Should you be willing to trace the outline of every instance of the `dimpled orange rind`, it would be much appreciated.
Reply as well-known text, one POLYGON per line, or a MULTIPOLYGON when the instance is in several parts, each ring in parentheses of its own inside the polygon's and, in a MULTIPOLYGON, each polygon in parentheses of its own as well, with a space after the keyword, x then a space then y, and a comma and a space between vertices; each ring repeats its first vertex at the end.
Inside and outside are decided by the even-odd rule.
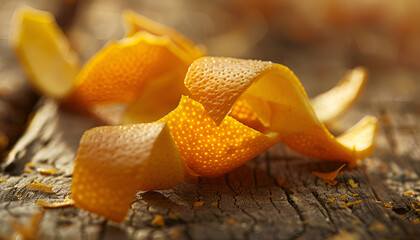
MULTIPOLYGON (((195 61, 191 66, 185 80, 185 84, 197 101, 201 103, 217 124, 221 122, 239 99, 258 116, 258 120, 264 125, 263 132, 274 132, 278 134, 278 140, 286 144, 296 151, 313 158, 351 162, 367 156, 372 153, 374 146, 374 137, 376 133, 377 123, 373 117, 358 127, 352 128, 346 133, 350 136, 366 135, 366 141, 362 144, 357 144, 360 137, 354 138, 346 138, 345 145, 340 139, 334 137, 317 117, 308 97, 296 76, 287 67, 269 62, 215 57, 204 57, 195 61)), ((354 84, 349 87, 356 91, 361 89, 360 85, 354 84)), ((333 93, 329 97, 333 100, 337 96, 333 93)), ((355 98, 358 94, 353 94, 351 98, 355 98)))
POLYGON ((122 221, 135 197, 135 193, 140 190, 149 190, 168 189, 184 181, 184 165, 167 126, 164 122, 132 125, 99 127, 86 131, 82 139, 76 157, 72 185, 72 198, 78 207, 103 216, 111 220, 118 222, 122 221))
POLYGON ((195 173, 201 176, 208 177, 214 177, 222 175, 242 165, 276 143, 273 138, 244 125, 231 117, 225 117, 218 127, 201 104, 185 96, 183 96, 179 105, 176 109, 160 120, 158 122, 166 122, 174 138, 176 144, 182 156, 184 163, 195 173))

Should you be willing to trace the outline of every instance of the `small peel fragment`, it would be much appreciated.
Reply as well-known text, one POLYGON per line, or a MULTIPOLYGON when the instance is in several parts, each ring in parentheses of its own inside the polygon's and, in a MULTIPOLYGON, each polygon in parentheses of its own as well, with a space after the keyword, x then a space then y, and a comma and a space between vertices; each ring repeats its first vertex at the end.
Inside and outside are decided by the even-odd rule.
POLYGON ((199 207, 203 206, 204 202, 205 201, 200 200, 202 201, 197 201, 193 203, 194 208, 195 207, 199 207))
POLYGON ((185 168, 180 155, 174 143, 168 128, 165 123, 133 124, 132 125, 99 127, 86 131, 82 139, 76 157, 72 185, 72 197, 76 206, 105 217, 111 221, 122 222, 134 198, 137 191, 168 189, 184 181, 185 168))
POLYGON ((350 206, 362 203, 362 200, 356 200, 356 201, 344 203, 345 204, 339 206, 342 208, 346 208, 350 206))
POLYGON ((75 79, 81 68, 81 64, 76 53, 71 50, 67 38, 56 24, 53 15, 48 12, 33 9, 28 7, 24 7, 15 12, 12 22, 11 45, 21 63, 31 82, 39 91, 49 96, 60 99, 64 99, 71 91, 75 79))
POLYGON ((38 183, 30 183, 26 185, 27 190, 38 191, 49 193, 55 193, 53 194, 57 193, 51 189, 53 189, 53 186, 48 186, 44 184, 38 183))
POLYGON ((38 200, 36 203, 36 204, 45 208, 60 208, 65 207, 74 206, 74 200, 72 199, 65 199, 64 201, 58 202, 49 202, 42 200, 38 200))
POLYGON ((356 182, 352 179, 348 179, 348 181, 349 185, 353 188, 358 188, 358 186, 359 186, 357 182, 356 182))
POLYGON ((338 168, 334 171, 326 173, 325 173, 314 171, 311 173, 314 175, 321 179, 322 179, 326 182, 334 182, 336 177, 341 170, 347 165, 345 164, 344 164, 338 168))
POLYGON ((151 221, 150 225, 154 227, 164 227, 165 225, 164 217, 162 215, 158 214, 157 214, 155 218, 151 221))
POLYGON ((58 169, 43 169, 41 168, 36 170, 42 175, 50 175, 54 174, 57 170, 58 169))
POLYGON ((386 208, 392 209, 393 207, 394 206, 389 203, 383 202, 385 203, 383 203, 386 208))
POLYGON ((404 192, 404 194, 413 196, 414 194, 415 193, 411 190, 408 190, 404 192))

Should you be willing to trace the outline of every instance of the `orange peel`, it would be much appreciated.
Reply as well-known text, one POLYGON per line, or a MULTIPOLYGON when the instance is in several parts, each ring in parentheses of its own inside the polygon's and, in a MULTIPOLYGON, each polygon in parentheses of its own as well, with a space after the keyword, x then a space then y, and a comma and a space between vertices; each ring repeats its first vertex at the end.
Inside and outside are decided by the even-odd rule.
POLYGON ((140 190, 149 190, 168 189, 184 181, 184 165, 167 126, 164 122, 143 124, 118 126, 109 126, 94 128, 85 132, 81 140, 75 161, 72 185, 72 198, 75 202, 76 206, 97 214, 104 216, 108 219, 115 221, 122 221, 134 198, 136 192, 140 190))
POLYGON ((326 181, 334 181, 336 177, 341 170, 342 169, 347 165, 343 164, 337 169, 331 172, 325 173, 314 171, 311 173, 321 179, 325 180, 326 181))
MULTIPOLYGON (((117 126, 98 127, 85 132, 76 155, 72 186, 72 197, 76 206, 118 222, 122 221, 138 190, 153 190, 170 188, 184 181, 189 175, 211 177, 221 176, 247 162, 277 142, 282 142, 301 154, 314 158, 346 162, 353 166, 358 159, 368 156, 373 152, 377 121, 374 117, 365 117, 357 124, 339 136, 334 137, 325 126, 354 104, 366 82, 366 70, 356 69, 347 74, 336 87, 310 101, 296 76, 286 67, 272 62, 212 57, 203 57, 204 51, 175 30, 128 11, 123 14, 128 28, 127 37, 117 42, 112 42, 99 51, 80 71, 80 64, 70 49, 64 35, 54 23, 51 14, 23 9, 17 16, 17 30, 13 33, 12 41, 18 56, 27 70, 34 84, 42 91, 51 96, 62 99, 73 105, 93 111, 115 105, 125 108, 124 123, 159 121, 151 123, 117 126), (50 71, 53 64, 58 64, 57 71, 50 71), (32 43, 38 32, 45 33, 32 43), (63 84, 59 90, 55 90, 54 84, 63 84), (65 76, 59 83, 53 81, 65 76)), ((28 189, 54 192, 50 187, 38 183, 26 185, 28 189)))
POLYGON ((335 120, 342 115, 355 104, 357 100, 361 95, 362 91, 366 85, 368 76, 367 69, 363 67, 357 67, 346 72, 342 79, 333 88, 328 91, 321 94, 311 99, 311 103, 318 118, 322 122, 326 125, 331 124, 335 120))
MULTIPOLYGON (((236 59, 228 58, 204 57, 195 61, 190 67, 185 79, 185 84, 194 98, 203 105, 216 124, 220 124, 238 100, 245 101, 257 116, 259 121, 263 124, 264 128, 259 130, 265 133, 273 132, 278 134, 278 140, 284 143, 296 151, 307 156, 320 159, 342 161, 352 163, 371 154, 374 149, 374 139, 377 129, 377 120, 373 117, 366 117, 339 137, 334 137, 317 117, 309 99, 299 81, 292 71, 283 65, 262 61, 236 59)), ((349 90, 356 85, 350 85, 349 90)))
POLYGON ((185 96, 183 96, 178 107, 173 111, 159 121, 167 123, 176 144, 179 150, 185 164, 191 171, 201 176, 208 177, 214 177, 222 175, 244 164, 276 143, 273 136, 268 136, 248 127, 229 116, 225 118, 218 127, 201 104, 185 96))
POLYGON ((183 83, 184 77, 191 62, 204 54, 204 50, 197 47, 183 35, 171 29, 131 12, 126 12, 124 16, 127 25, 132 26, 127 37, 119 41, 109 43, 94 56, 82 67, 76 53, 71 50, 65 35, 55 23, 52 14, 30 8, 21 8, 16 12, 13 22, 14 27, 11 38, 11 43, 30 80, 40 92, 61 100, 73 108, 83 112, 87 110, 97 114, 100 118, 116 109, 121 110, 116 121, 105 119, 115 123, 151 122, 159 119, 175 108, 182 96, 188 93, 183 83), (162 98, 161 92, 168 92, 162 98))
POLYGON ((95 105, 100 105, 112 103, 130 103, 137 99, 141 93, 147 81, 153 81, 149 79, 163 78, 166 75, 171 75, 179 65, 185 66, 186 70, 191 61, 166 37, 155 36, 145 32, 139 32, 131 37, 123 39, 118 42, 113 42, 109 44, 97 53, 84 67, 77 77, 75 89, 73 93, 72 98, 84 104, 95 105))
POLYGON ((31 83, 43 93, 52 97, 62 99, 68 95, 73 85, 74 80, 81 68, 81 64, 76 53, 71 50, 67 38, 57 25, 52 14, 48 12, 36 10, 28 7, 24 7, 15 12, 12 22, 11 44, 31 83))

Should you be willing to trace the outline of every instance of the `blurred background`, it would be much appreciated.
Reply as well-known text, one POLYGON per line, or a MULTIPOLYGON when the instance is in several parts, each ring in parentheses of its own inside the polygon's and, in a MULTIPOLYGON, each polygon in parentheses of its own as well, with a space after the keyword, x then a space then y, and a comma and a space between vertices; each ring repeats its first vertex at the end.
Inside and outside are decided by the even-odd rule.
MULTIPOLYGON (((26 122, 24 112, 33 106, 27 102, 35 102, 36 96, 29 90, 22 90, 16 94, 16 89, 26 89, 27 84, 9 46, 8 39, 11 26, 10 21, 16 8, 25 5, 52 12, 70 39, 72 46, 85 61, 108 42, 123 38, 124 29, 121 17, 122 10, 131 9, 152 19, 175 28, 197 43, 206 47, 208 55, 268 60, 288 66, 299 77, 310 97, 334 86, 347 69, 361 65, 366 66, 370 73, 370 81, 360 103, 371 103, 389 101, 419 102, 417 96, 420 92, 420 1, 408 0, 269 0, 86 0, 0 0, 0 98, 2 102, 0 106, 0 118, 7 118, 10 125, 0 123, 0 131, 11 131, 10 122, 26 122)), ((3 140, 0 135, 0 148, 3 140)))
POLYGON ((0 37, 2 45, 6 45, 10 28, 10 20, 15 9, 20 6, 25 5, 53 12, 70 37, 73 48, 86 60, 110 40, 123 38, 124 31, 120 13, 125 9, 130 9, 162 23, 173 27, 192 39, 195 43, 205 45, 209 55, 259 59, 268 60, 289 66, 301 79, 308 92, 312 94, 322 91, 325 86, 332 85, 339 79, 345 69, 359 65, 366 65, 371 71, 373 80, 384 82, 380 85, 393 90, 388 92, 376 91, 378 99, 387 98, 407 100, 415 96, 419 87, 416 80, 420 69, 420 1, 406 0, 316 0, 312 1, 292 0, 149 0, 0 0, 0 37), (377 72, 382 72, 384 76, 376 76, 377 72), (319 85, 319 81, 331 82, 319 85))

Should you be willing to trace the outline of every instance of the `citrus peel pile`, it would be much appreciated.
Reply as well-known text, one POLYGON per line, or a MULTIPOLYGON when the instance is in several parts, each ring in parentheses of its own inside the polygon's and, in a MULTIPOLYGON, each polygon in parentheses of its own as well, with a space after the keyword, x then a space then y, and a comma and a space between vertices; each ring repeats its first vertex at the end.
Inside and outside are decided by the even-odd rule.
POLYGON ((23 26, 27 22, 40 29, 47 29, 56 34, 51 36, 37 35, 39 42, 48 41, 70 50, 58 27, 51 23, 51 15, 26 8, 18 15, 12 42, 18 57, 22 62, 35 86, 48 95, 58 98, 75 108, 82 108, 94 112, 101 108, 109 111, 109 106, 118 105, 124 108, 123 123, 132 123, 127 125, 98 127, 85 132, 76 155, 72 186, 72 196, 77 206, 115 221, 123 221, 137 190, 168 189, 182 182, 189 176, 217 177, 224 174, 245 163, 278 142, 282 142, 298 152, 313 158, 346 162, 350 165, 372 153, 377 126, 376 118, 368 116, 338 137, 334 137, 323 124, 331 122, 354 104, 366 82, 366 71, 361 68, 352 69, 335 88, 313 99, 312 104, 294 73, 285 66, 271 62, 217 57, 202 57, 205 52, 176 31, 130 12, 123 13, 129 30, 127 37, 120 41, 108 44, 87 62, 83 68, 75 74, 77 66, 58 50, 50 49, 46 42, 34 53, 30 36, 35 33, 23 26), (53 62, 57 57, 62 65, 71 66, 72 71, 52 72, 58 82, 63 75, 69 74, 65 79, 69 90, 64 93, 43 87, 54 80, 51 76, 45 78, 41 71, 33 71, 37 66, 38 56, 44 50, 53 54, 43 56, 46 62, 53 62), (67 83, 69 76, 73 78, 71 84, 67 83))

